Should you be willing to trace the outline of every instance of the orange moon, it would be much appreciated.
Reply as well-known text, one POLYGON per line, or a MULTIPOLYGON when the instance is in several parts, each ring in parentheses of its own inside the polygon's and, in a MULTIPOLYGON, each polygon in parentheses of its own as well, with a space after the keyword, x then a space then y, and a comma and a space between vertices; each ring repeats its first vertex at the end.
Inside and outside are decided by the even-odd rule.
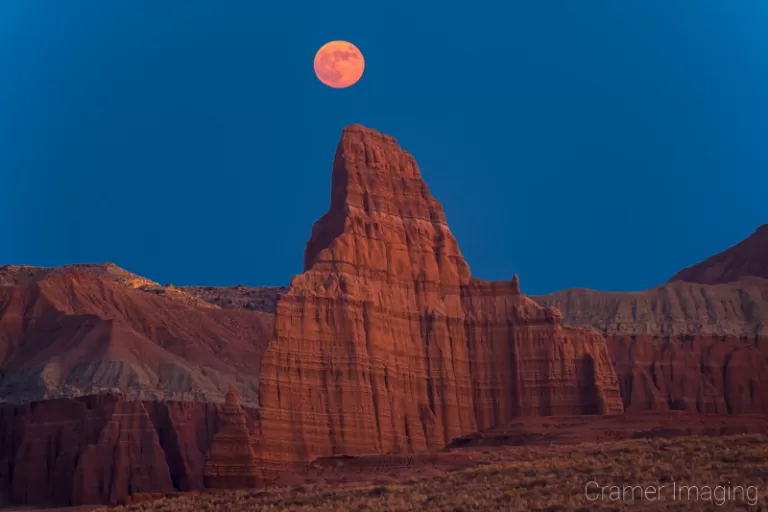
POLYGON ((361 52, 354 44, 344 41, 331 41, 322 46, 317 52, 314 59, 314 71, 319 80, 324 84, 333 88, 345 88, 355 84, 362 77, 365 65, 364 57, 361 52))

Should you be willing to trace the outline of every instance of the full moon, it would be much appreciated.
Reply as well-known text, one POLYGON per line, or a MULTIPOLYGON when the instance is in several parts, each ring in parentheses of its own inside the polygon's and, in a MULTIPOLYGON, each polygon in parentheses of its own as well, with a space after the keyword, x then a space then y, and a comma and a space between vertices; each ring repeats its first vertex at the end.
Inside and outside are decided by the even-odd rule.
POLYGON ((355 84, 362 76, 365 65, 362 53, 354 44, 344 41, 331 41, 322 46, 317 52, 314 59, 314 71, 320 81, 327 86, 334 88, 345 88, 355 84))

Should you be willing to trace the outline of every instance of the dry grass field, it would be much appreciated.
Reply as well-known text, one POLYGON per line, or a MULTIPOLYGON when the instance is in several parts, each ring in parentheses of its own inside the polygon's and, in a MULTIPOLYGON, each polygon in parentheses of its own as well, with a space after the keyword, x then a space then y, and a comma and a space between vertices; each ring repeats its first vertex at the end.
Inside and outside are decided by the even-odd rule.
POLYGON ((334 512, 357 511, 511 511, 688 510, 768 510, 768 437, 760 435, 738 435, 722 437, 689 437, 642 439, 560 445, 506 446, 454 450, 471 456, 471 464, 462 463, 453 468, 424 468, 418 471, 391 471, 387 474, 354 480, 344 477, 307 477, 301 485, 271 486, 260 490, 189 494, 103 510, 118 511, 216 512, 229 511, 321 511, 334 512))

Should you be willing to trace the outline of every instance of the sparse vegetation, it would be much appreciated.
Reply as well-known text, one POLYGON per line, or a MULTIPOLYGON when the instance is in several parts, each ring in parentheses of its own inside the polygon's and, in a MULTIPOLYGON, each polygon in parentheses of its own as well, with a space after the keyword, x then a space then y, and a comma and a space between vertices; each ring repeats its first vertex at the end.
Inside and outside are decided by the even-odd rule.
POLYGON ((674 510, 750 510, 768 506, 768 437, 743 435, 727 437, 691 437, 668 439, 645 439, 573 445, 503 447, 484 450, 476 466, 452 471, 387 478, 378 477, 369 481, 343 484, 318 483, 256 490, 193 494, 111 509, 110 512, 125 511, 209 512, 232 511, 321 511, 334 512, 357 511, 451 511, 455 512, 517 510, 523 511, 674 510), (589 481, 598 483, 591 487, 589 497, 600 496, 599 486, 635 487, 660 489, 649 496, 624 492, 623 499, 612 499, 608 490, 607 495, 590 501, 584 491, 589 481), (683 486, 696 486, 701 495, 674 496, 672 491, 683 486), (711 489, 721 485, 724 493, 712 492, 707 500, 705 486, 711 489), (730 499, 724 498, 725 488, 733 490, 730 499), (749 507, 754 496, 758 501, 757 506, 749 507), (751 485, 755 490, 745 491, 751 485))

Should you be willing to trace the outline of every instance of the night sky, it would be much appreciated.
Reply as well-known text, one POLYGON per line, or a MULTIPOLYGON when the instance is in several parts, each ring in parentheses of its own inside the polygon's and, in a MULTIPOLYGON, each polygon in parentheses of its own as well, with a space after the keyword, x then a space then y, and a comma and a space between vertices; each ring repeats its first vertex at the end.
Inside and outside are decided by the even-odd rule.
POLYGON ((476 277, 505 280, 518 272, 524 293, 541 293, 569 287, 635 291, 662 283, 678 270, 744 239, 768 218, 768 2, 759 0, 527 1, 290 2, 158 0, 3 0, 0 13, 0 263, 43 265, 109 261, 162 283, 222 285, 285 284, 302 269, 303 251, 313 223, 328 207, 332 157, 343 126, 358 122, 393 136, 416 158, 433 193, 443 204, 453 232, 476 277), (324 87, 313 74, 313 54, 325 41, 350 40, 365 54, 366 71, 359 83, 347 90, 324 87))

